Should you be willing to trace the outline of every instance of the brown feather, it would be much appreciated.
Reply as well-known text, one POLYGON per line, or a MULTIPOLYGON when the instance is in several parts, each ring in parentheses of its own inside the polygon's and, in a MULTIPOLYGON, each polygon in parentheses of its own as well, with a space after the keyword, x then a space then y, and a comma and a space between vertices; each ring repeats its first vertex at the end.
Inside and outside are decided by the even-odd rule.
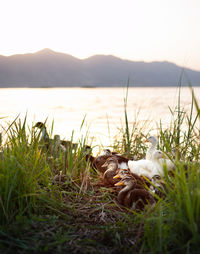
POLYGON ((102 166, 102 167, 106 167, 107 168, 103 175, 103 181, 105 185, 112 185, 112 186, 119 181, 118 179, 114 179, 112 178, 116 175, 116 171, 118 168, 118 162, 116 158, 114 157, 109 157, 106 161, 102 166))
MULTIPOLYGON (((124 183, 122 184, 126 186, 118 193, 118 201, 121 205, 138 210, 143 210, 146 204, 151 203, 149 204, 153 204, 155 201, 153 197, 150 192, 146 189, 145 188, 142 184, 137 182, 131 175, 123 177, 120 183, 124 183)), ((117 184, 115 185, 120 185, 118 184, 117 184)))

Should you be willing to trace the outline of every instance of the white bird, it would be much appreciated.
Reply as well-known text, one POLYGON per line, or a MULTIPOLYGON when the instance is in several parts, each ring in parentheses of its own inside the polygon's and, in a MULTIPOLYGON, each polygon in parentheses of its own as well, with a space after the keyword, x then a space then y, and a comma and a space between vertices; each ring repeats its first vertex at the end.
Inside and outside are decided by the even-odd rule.
MULTIPOLYGON (((147 150, 146 157, 147 160, 152 160, 155 152, 158 151, 157 148, 158 141, 157 137, 153 136, 151 136, 144 141, 146 142, 150 142, 152 144, 150 148, 147 150)), ((166 158, 161 158, 160 157, 159 162, 162 166, 163 167, 165 165, 167 169, 167 171, 174 170, 175 168, 175 166, 173 162, 169 159, 165 157, 166 158)), ((163 169, 160 173, 160 175, 163 175, 164 174, 163 169)))
POLYGON ((147 160, 151 160, 154 152, 156 151, 157 146, 158 142, 157 137, 153 136, 151 136, 144 141, 146 142, 150 142, 151 144, 150 148, 147 150, 146 154, 146 158, 147 160))
POLYGON ((141 175, 151 178, 155 175, 162 174, 163 170, 163 166, 162 161, 160 161, 161 158, 162 160, 165 156, 163 152, 159 150, 157 150, 152 154, 152 158, 153 159, 149 160, 144 159, 136 161, 129 160, 128 163, 129 168, 131 172, 136 174, 140 176, 141 175))
MULTIPOLYGON (((161 158, 160 160, 159 158, 159 163, 163 166, 161 167, 166 167, 166 168, 168 172, 174 170, 175 169, 175 165, 174 164, 170 159, 166 158, 161 158)), ((162 175, 164 176, 164 171, 162 171, 163 174, 162 175)))

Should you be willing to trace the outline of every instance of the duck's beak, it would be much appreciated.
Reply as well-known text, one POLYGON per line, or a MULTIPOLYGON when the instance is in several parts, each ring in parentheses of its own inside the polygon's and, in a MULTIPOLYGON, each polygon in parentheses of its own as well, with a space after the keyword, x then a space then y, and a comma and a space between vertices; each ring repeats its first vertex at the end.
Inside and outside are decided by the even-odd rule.
POLYGON ((108 163, 106 162, 100 167, 108 167, 108 163))
POLYGON ((149 142, 148 138, 143 142, 149 142))
POLYGON ((113 179, 121 178, 122 177, 118 174, 114 176, 113 179))
POLYGON ((125 184, 121 181, 120 181, 115 184, 113 185, 116 186, 121 186, 125 184))
POLYGON ((163 158, 166 159, 167 159, 167 157, 163 152, 163 158))

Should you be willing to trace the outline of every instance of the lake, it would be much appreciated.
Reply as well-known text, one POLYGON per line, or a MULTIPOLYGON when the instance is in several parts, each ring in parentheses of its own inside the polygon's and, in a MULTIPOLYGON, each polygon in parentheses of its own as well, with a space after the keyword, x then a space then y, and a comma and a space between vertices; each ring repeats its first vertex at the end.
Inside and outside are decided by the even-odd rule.
MULTIPOLYGON (((45 121, 47 117, 47 125, 49 130, 54 119, 54 125, 53 134, 60 134, 61 138, 70 139, 73 129, 75 139, 79 138, 89 129, 89 135, 93 140, 94 144, 102 144, 106 146, 110 145, 113 136, 117 134, 118 130, 124 123, 124 99, 126 96, 126 88, 51 88, 47 89, 15 88, 10 88, 6 89, 0 89, 0 118, 5 117, 1 120, 1 125, 6 126, 5 122, 12 122, 19 113, 22 120, 27 112, 28 117, 27 121, 29 126, 38 121, 45 121), (86 118, 84 125, 80 132, 80 127, 85 116, 86 118)), ((146 124, 147 128, 152 129, 152 133, 156 131, 156 127, 160 120, 166 126, 170 124, 171 114, 169 108, 174 109, 177 104, 179 91, 178 88, 169 87, 159 88, 161 87, 141 88, 129 88, 128 93, 128 106, 127 104, 128 117, 131 125, 136 119, 141 125, 146 124)), ((181 105, 187 112, 191 104, 191 91, 187 86, 181 89, 181 105)), ((200 98, 200 87, 194 87, 195 93, 198 102, 200 98)))

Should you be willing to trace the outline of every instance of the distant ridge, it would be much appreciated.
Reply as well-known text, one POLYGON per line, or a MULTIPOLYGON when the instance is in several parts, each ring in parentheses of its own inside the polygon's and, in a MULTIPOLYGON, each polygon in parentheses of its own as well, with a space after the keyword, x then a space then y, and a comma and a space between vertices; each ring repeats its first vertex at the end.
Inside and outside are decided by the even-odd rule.
MULTIPOLYGON (((129 79, 129 86, 177 86, 181 76, 182 68, 172 63, 166 61, 162 62, 152 62, 150 63, 125 60, 119 58, 111 55, 96 55, 82 60, 67 54, 56 52, 50 49, 44 49, 35 53, 20 54, 9 56, 0 56, 0 87, 102 87, 111 86, 115 87, 126 86, 129 79)), ((189 69, 183 69, 193 86, 200 86, 200 72, 189 69)), ((188 81, 183 74, 182 85, 188 85, 188 81)))

